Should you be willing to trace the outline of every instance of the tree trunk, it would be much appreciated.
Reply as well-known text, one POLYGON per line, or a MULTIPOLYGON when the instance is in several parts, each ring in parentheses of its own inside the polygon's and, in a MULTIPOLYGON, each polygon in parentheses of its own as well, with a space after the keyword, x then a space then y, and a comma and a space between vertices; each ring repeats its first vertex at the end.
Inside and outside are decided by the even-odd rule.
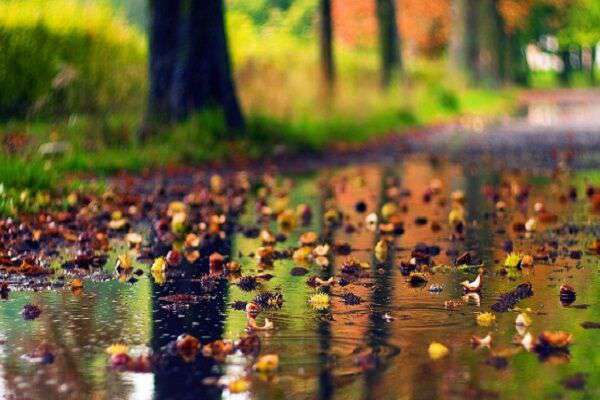
POLYGON ((456 71, 460 72, 473 83, 477 83, 480 78, 479 69, 480 37, 479 33, 480 29, 478 21, 481 13, 480 12, 478 0, 452 0, 451 9, 452 15, 449 54, 450 65, 456 71))
POLYGON ((466 12, 464 13, 465 23, 464 35, 466 68, 467 75, 472 82, 477 82, 480 80, 479 67, 480 37, 479 39, 479 13, 478 0, 466 0, 466 12))
POLYGON ((596 45, 593 45, 590 49, 590 58, 591 56, 590 64, 590 68, 589 75, 590 85, 595 86, 597 82, 596 79, 596 65, 597 53, 597 49, 596 45))
POLYGON ((500 62, 499 56, 500 36, 500 30, 498 26, 498 22, 495 11, 495 0, 481 0, 480 4, 479 27, 480 40, 479 63, 479 72, 482 82, 491 87, 497 87, 500 82, 500 70, 499 66, 500 62))
POLYGON ((400 44, 396 19, 396 13, 394 0, 376 0, 376 5, 379 33, 379 39, 381 62, 381 82, 384 87, 389 86, 395 72, 401 71, 402 63, 400 49, 400 44))
POLYGON ((523 36, 518 32, 513 32, 507 36, 507 42, 508 48, 506 53, 508 59, 506 64, 507 66, 510 81, 522 86, 527 86, 529 83, 529 67, 526 59, 525 48, 526 44, 523 39, 523 36))
MULTIPOLYGON (((171 90, 173 73, 177 55, 176 49, 178 22, 181 10, 181 0, 150 0, 149 5, 150 16, 149 31, 149 91, 147 109, 143 125, 147 127, 157 122, 161 123, 168 122, 171 117, 169 98, 171 90)), ((140 134, 144 139, 148 134, 147 129, 142 128, 140 134)))
POLYGON ((493 0, 490 6, 491 8, 492 20, 494 24, 495 32, 495 36, 494 40, 496 48, 496 74, 501 82, 506 82, 511 80, 511 76, 509 72, 511 68, 509 64, 511 60, 509 56, 509 50, 508 37, 506 30, 505 22, 499 8, 499 0, 493 0))
POLYGON ((467 44, 466 31, 467 23, 466 19, 467 7, 467 0, 451 0, 451 29, 449 41, 449 51, 448 51, 450 67, 455 71, 464 72, 468 69, 467 52, 467 44))
POLYGON ((572 67, 570 57, 571 59, 571 54, 569 49, 564 49, 560 51, 560 56, 563 63, 563 68, 559 75, 559 79, 562 86, 568 86, 570 83, 571 73, 572 67))
POLYGON ((231 68, 225 29, 224 16, 224 8, 222 0, 207 0, 199 1, 191 0, 186 3, 186 11, 183 22, 180 24, 178 58, 173 78, 173 86, 171 94, 171 104, 175 118, 182 120, 194 112, 214 108, 222 109, 228 127, 232 129, 243 129, 244 121, 238 101, 231 73, 231 68))
POLYGON ((320 49, 321 71, 323 80, 330 89, 335 81, 335 69, 333 49, 333 31, 331 5, 331 0, 320 0, 319 7, 320 16, 319 21, 320 27, 319 31, 320 39, 320 49))
POLYGON ((165 122, 184 119, 194 112, 214 108, 222 109, 228 127, 232 129, 243 129, 244 121, 237 98, 231 72, 231 67, 225 30, 223 0, 150 0, 150 90, 146 120, 141 131, 142 138, 147 137, 154 122, 165 122))

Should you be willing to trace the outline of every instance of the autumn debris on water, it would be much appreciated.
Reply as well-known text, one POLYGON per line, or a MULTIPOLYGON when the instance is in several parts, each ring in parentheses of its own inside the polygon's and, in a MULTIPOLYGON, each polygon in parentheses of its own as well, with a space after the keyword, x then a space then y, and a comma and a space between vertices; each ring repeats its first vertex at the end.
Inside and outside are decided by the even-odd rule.
MULTIPOLYGON (((538 353, 543 360, 560 353, 565 360, 575 335, 561 330, 539 330, 537 335, 530 331, 544 316, 524 307, 534 306, 527 300, 535 295, 532 270, 579 266, 583 258, 600 255, 600 238, 585 246, 575 240, 561 241, 563 233, 575 234, 581 228, 569 222, 561 222, 560 210, 551 210, 550 202, 531 199, 531 186, 514 181, 482 186, 480 194, 487 201, 475 219, 469 203, 471 194, 458 190, 450 191, 443 180, 433 179, 418 191, 403 188, 401 180, 393 176, 383 179, 380 200, 366 191, 367 183, 363 176, 337 176, 318 194, 323 197, 318 206, 292 201, 293 181, 267 174, 261 177, 241 174, 201 176, 188 186, 158 183, 151 188, 136 190, 117 185, 98 195, 75 193, 69 206, 1 220, 0 274, 3 281, 0 290, 3 299, 15 290, 64 290, 67 296, 82 296, 95 282, 115 281, 125 285, 136 285, 140 279, 150 279, 159 294, 158 306, 175 315, 223 296, 226 287, 237 288, 228 306, 245 320, 243 332, 236 332, 236 340, 205 340, 184 332, 161 348, 147 349, 117 341, 106 348, 109 366, 118 371, 152 372, 169 356, 190 364, 206 358, 222 365, 237 354, 247 358, 248 373, 225 384, 231 394, 250 390, 253 374, 271 375, 286 367, 287 354, 272 354, 262 338, 277 335, 284 313, 290 313, 284 280, 298 282, 306 288, 301 314, 288 317, 333 322, 351 310, 366 314, 376 309, 381 320, 390 325, 401 323, 392 295, 382 304, 373 304, 372 294, 382 290, 382 281, 415 300, 428 295, 446 316, 462 313, 472 318, 453 342, 441 336, 422 349, 432 362, 445 363, 465 342, 477 350, 492 352, 486 363, 505 369, 508 357, 493 351, 510 345, 499 331, 502 320, 514 321, 515 348, 538 353), (490 256, 482 253, 467 238, 482 223, 502 237, 490 256), (232 238, 242 238, 255 247, 232 254, 232 238), (428 232, 432 243, 415 242, 408 232, 428 232), (343 200, 353 184, 359 199, 343 200), (413 206, 419 215, 408 218, 413 206), (178 288, 179 282, 186 282, 187 289, 178 288), (352 239, 361 236, 360 244, 352 239)), ((557 289, 561 305, 570 306, 577 302, 576 290, 565 281, 557 289)), ((363 371, 386 361, 370 348, 358 358, 363 371)), ((27 322, 44 317, 41 306, 27 303, 20 314, 27 322)), ((30 360, 51 360, 52 348, 43 345, 29 355, 30 360)), ((571 187, 568 195, 561 194, 559 204, 577 201, 571 187)), ((597 192, 588 197, 591 209, 597 209, 597 192)), ((580 321, 584 329, 597 329, 597 323, 580 321)))

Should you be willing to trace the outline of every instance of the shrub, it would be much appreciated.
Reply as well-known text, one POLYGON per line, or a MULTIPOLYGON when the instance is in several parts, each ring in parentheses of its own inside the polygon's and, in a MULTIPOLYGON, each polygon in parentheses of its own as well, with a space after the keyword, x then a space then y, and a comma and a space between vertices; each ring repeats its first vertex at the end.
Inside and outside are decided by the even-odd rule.
POLYGON ((3 0, 0 4, 0 117, 24 116, 33 114, 102 113, 137 107, 142 104, 146 82, 146 48, 144 36, 128 24, 107 5, 83 3, 73 0, 3 0))

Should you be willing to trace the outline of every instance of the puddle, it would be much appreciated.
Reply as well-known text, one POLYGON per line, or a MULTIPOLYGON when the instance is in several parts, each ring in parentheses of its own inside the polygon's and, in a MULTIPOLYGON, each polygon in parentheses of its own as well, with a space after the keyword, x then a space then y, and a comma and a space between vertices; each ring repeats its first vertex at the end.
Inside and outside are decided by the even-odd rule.
MULTIPOLYGON (((598 258, 584 251, 600 233, 599 217, 591 212, 584 192, 586 183, 600 184, 598 170, 558 170, 543 163, 522 163, 519 170, 486 163, 486 158, 457 162, 412 155, 395 164, 369 164, 324 170, 290 177, 289 208, 308 203, 314 215, 309 225, 299 227, 275 247, 281 250, 297 245, 301 233, 311 230, 326 237, 330 244, 348 243, 354 250, 350 256, 334 254, 327 269, 311 264, 306 275, 292 276, 289 271, 298 264, 289 259, 275 261, 272 268, 261 268, 253 255, 261 241, 238 232, 219 248, 242 265, 242 274, 271 273, 273 278, 260 284, 259 290, 247 292, 231 281, 219 280, 208 294, 196 280, 200 271, 185 271, 184 277, 160 283, 149 274, 149 262, 134 262, 145 272, 132 283, 114 279, 96 282, 84 279, 84 291, 75 293, 69 289, 12 292, 0 305, 0 394, 7 398, 79 399, 84 398, 132 399, 263 399, 340 399, 595 398, 600 397, 600 330, 581 327, 584 321, 600 322, 600 279, 598 258), (183 332, 195 336, 204 344, 219 339, 236 339, 246 331, 246 314, 231 307, 235 301, 252 301, 259 292, 276 291, 283 293, 282 308, 262 311, 258 323, 270 318, 276 329, 259 333, 262 354, 279 354, 279 373, 268 378, 252 372, 248 359, 237 354, 221 364, 200 355, 195 362, 185 363, 178 357, 164 355, 166 347, 183 332), (496 313, 496 322, 488 328, 476 325, 477 312, 489 311, 500 295, 523 282, 531 282, 534 295, 519 302, 518 307, 531 310, 532 325, 527 329, 535 335, 547 330, 565 330, 574 336, 567 357, 545 360, 514 345, 516 312, 496 313), (462 281, 476 277, 453 269, 428 275, 428 283, 414 288, 400 272, 400 263, 409 261, 412 249, 419 243, 440 246, 440 254, 433 257, 435 265, 451 265, 456 255, 471 250, 481 261, 486 271, 479 304, 467 302, 455 311, 447 310, 446 301, 463 301, 462 281), (378 263, 371 251, 381 236, 365 227, 365 216, 382 208, 391 188, 400 186, 405 193, 399 197, 404 233, 392 239, 388 263, 378 263), (330 290, 330 312, 316 311, 308 302, 315 291, 305 283, 310 276, 338 276, 349 256, 375 266, 346 286, 334 285, 330 290), (161 355, 151 372, 124 372, 112 369, 105 349, 113 343, 126 343, 132 348, 161 355), (499 273, 507 253, 503 250, 508 239, 520 253, 533 254, 547 241, 557 240, 556 262, 539 261, 510 278, 499 273), (448 224, 452 191, 463 190, 467 222, 462 240, 451 240, 452 232, 448 224), (559 215, 556 222, 542 224, 531 236, 514 231, 513 226, 535 214, 534 203, 543 202, 547 210, 559 215), (33 363, 22 358, 44 342, 53 350, 53 363, 33 363), (341 229, 327 230, 324 212, 332 202, 344 216, 341 229), (234 394, 218 384, 245 375, 252 381, 249 391, 234 394), (567 308, 560 302, 559 287, 566 282, 577 290, 576 302, 567 308), (447 345, 449 356, 432 362, 427 347, 434 341, 447 345), (485 336, 490 331, 493 338, 492 350, 471 348, 471 336, 485 336), (27 321, 20 315, 25 304, 38 304, 43 311, 38 319, 27 321), (499 216, 490 198, 495 187, 510 211, 499 216), (164 297, 183 293, 194 295, 196 300, 173 306, 164 297), (428 203, 424 201, 425 188, 437 179, 440 189, 428 203), (517 188, 529 188, 528 200, 519 206, 513 199, 517 188), (571 185, 577 188, 579 198, 576 202, 561 197, 571 185), (349 291, 360 298, 359 304, 346 305, 342 296, 349 291), (564 235, 552 233, 565 225, 580 228, 564 235), (581 260, 568 257, 572 249, 584 250, 581 260), (443 288, 438 294, 428 290, 433 283, 443 288), (432 231, 432 223, 442 228, 432 231)), ((243 226, 257 225, 256 191, 251 194, 239 220, 243 226)), ((190 188, 182 187, 182 196, 170 191, 172 200, 181 200, 190 188)), ((115 255, 107 262, 106 271, 113 275, 115 255)), ((276 233, 276 221, 264 223, 276 233)))

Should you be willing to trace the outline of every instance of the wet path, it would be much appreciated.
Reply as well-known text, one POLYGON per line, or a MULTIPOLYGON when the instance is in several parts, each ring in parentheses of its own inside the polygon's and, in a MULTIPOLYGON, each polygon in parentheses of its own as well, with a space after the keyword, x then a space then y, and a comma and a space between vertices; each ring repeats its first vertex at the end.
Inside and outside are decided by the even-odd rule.
MULTIPOLYGON (((478 157, 457 161, 413 155, 398 162, 323 169, 278 179, 261 178, 245 198, 245 206, 228 208, 233 198, 215 197, 208 202, 187 196, 207 178, 201 176, 189 186, 166 180, 167 194, 152 194, 157 202, 180 201, 202 204, 195 219, 224 231, 224 238, 200 245, 200 259, 164 276, 150 273, 151 258, 133 261, 145 273, 120 279, 114 275, 116 249, 106 265, 106 281, 83 278, 83 290, 60 289, 35 292, 14 290, 0 304, 0 393, 7 398, 75 399, 90 398, 129 399, 268 399, 378 399, 559 398, 580 399, 600 397, 600 330, 581 327, 584 322, 600 322, 600 280, 598 256, 586 251, 600 235, 599 218, 585 194, 586 187, 600 184, 598 170, 570 169, 579 159, 546 156, 511 169, 478 157), (282 294, 282 307, 265 307, 256 320, 261 326, 267 318, 275 324, 273 330, 259 331, 260 354, 279 354, 280 364, 277 373, 264 375, 251 371, 255 358, 237 353, 220 362, 201 354, 184 361, 171 346, 182 332, 196 336, 204 345, 218 339, 236 340, 246 332, 247 319, 244 311, 232 306, 235 302, 249 302, 266 292, 282 294), (495 313, 496 320, 489 327, 478 326, 477 313, 491 310, 499 295, 524 282, 531 282, 534 295, 517 303, 521 310, 527 309, 533 324, 525 330, 536 336, 544 330, 564 330, 574 335, 570 351, 543 358, 512 343, 523 335, 515 327, 516 311, 495 313), (276 220, 265 215, 295 209, 303 203, 312 209, 312 220, 293 228, 275 244, 275 250, 297 249, 302 233, 312 231, 333 248, 326 267, 287 256, 261 263, 255 255, 265 240, 248 233, 248 228, 267 229, 276 234, 282 230, 276 220), (131 353, 152 351, 156 355, 151 372, 119 371, 111 367, 105 348, 118 341, 129 345, 131 353), (241 276, 269 275, 254 290, 245 290, 236 277, 208 280, 209 255, 216 250, 241 264, 241 276), (428 282, 413 286, 402 270, 425 244, 430 247, 432 262, 420 267, 428 282), (317 290, 306 284, 310 276, 334 277, 337 284, 321 291, 329 293, 330 306, 318 311, 309 302, 317 290), (510 240, 516 252, 541 257, 532 265, 504 275, 505 241, 510 240), (382 207, 388 203, 397 207, 387 221, 402 229, 402 234, 386 234, 388 228, 370 229, 365 219, 374 212, 383 223, 382 207), (465 298, 459 282, 475 278, 479 264, 486 271, 480 295, 465 298), (466 217, 461 235, 448 222, 454 199, 461 196, 466 217), (39 364, 22 357, 38 348, 45 342, 53 356, 53 363, 39 364), (578 290, 575 303, 561 304, 558 288, 566 282, 578 290), (428 345, 435 340, 450 349, 447 357, 434 361, 428 355, 428 345), (20 312, 28 302, 41 306, 42 314, 35 321, 24 320, 20 312), (473 349, 470 340, 473 335, 483 337, 490 332, 493 339, 491 349, 473 349), (454 266, 455 257, 470 250, 474 267, 467 270, 454 266), (379 261, 372 250, 383 237, 389 239, 389 253, 379 261), (237 394, 227 385, 241 378, 250 380, 250 389, 237 394), (537 214, 537 229, 531 234, 516 228, 537 214), (535 202, 541 202, 555 218, 542 218, 534 209, 535 202), (345 274, 350 259, 363 264, 358 274, 345 274), (194 297, 184 302, 166 301, 179 294, 194 297), (574 187, 579 198, 570 200, 569 188, 574 187), (359 301, 347 302, 348 294, 358 295, 359 301), (497 201, 503 201, 506 211, 497 211, 497 201), (212 221, 213 215, 227 215, 220 221, 212 221), (442 287, 441 292, 429 291, 432 285, 442 287), (582 251, 582 258, 573 258, 573 251, 582 251), (270 187, 266 196, 259 187, 270 187), (551 251, 551 260, 540 259, 551 251), (586 384, 574 385, 579 377, 586 384)), ((131 231, 161 232, 139 219, 131 231)), ((134 194, 154 193, 154 183, 134 194)))
POLYGON ((462 123, 441 128, 433 134, 423 135, 409 139, 407 145, 414 151, 434 151, 446 154, 450 151, 457 152, 489 152, 495 154, 501 154, 507 152, 550 152, 554 149, 586 149, 587 151, 600 149, 600 93, 596 90, 558 90, 525 93, 522 97, 522 115, 490 123, 482 118, 466 118, 462 123))

